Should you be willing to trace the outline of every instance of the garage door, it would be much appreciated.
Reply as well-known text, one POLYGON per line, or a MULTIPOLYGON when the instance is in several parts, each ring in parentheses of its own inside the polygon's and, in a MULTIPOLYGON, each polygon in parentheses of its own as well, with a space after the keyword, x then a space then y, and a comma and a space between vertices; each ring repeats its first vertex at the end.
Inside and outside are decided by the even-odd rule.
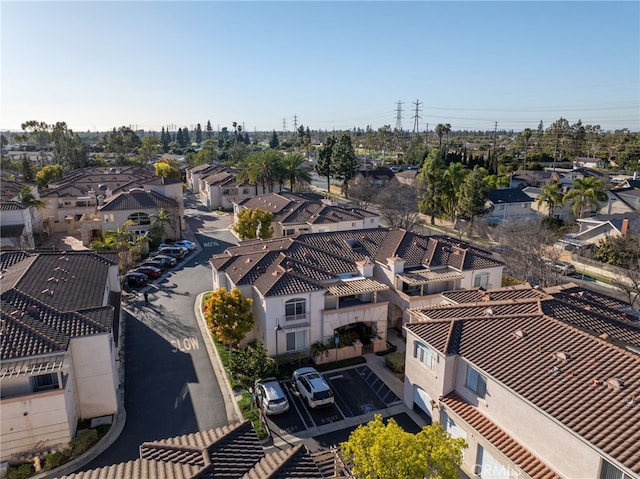
POLYGON ((427 414, 430 419, 432 416, 431 397, 423 389, 418 386, 414 386, 414 409, 417 407, 427 414))

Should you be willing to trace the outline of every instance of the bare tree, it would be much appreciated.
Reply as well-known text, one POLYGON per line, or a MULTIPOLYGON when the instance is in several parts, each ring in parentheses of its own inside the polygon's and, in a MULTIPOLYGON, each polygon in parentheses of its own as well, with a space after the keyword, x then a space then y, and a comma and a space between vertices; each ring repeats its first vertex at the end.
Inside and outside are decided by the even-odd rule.
POLYGON ((544 287, 556 285, 561 282, 562 274, 555 266, 560 256, 561 251, 553 247, 556 238, 553 232, 541 220, 511 220, 497 227, 500 236, 505 249, 502 257, 508 268, 508 274, 520 280, 544 287))
POLYGON ((351 182, 347 191, 350 201, 360 208, 366 209, 370 205, 373 203, 376 192, 376 188, 371 177, 365 178, 362 174, 358 173, 351 182))
POLYGON ((417 194, 416 189, 412 186, 400 183, 395 179, 379 190, 374 199, 382 218, 390 228, 400 228, 408 230, 413 230, 419 223, 419 214, 417 206, 417 194))

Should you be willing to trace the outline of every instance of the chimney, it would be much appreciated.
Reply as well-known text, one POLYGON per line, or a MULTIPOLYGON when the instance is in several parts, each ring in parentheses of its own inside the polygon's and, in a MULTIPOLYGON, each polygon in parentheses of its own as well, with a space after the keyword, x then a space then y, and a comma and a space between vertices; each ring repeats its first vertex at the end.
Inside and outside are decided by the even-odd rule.
POLYGON ((629 222, 628 218, 624 218, 622 221, 621 231, 621 235, 622 237, 626 237, 628 232, 629 222))
POLYGON ((373 277, 373 270, 374 264, 368 256, 364 260, 356 262, 356 265, 361 275, 366 278, 373 277))
POLYGON ((388 266, 391 271, 395 274, 403 273, 404 271, 405 262, 402 258, 396 257, 389 257, 391 258, 387 258, 388 266))

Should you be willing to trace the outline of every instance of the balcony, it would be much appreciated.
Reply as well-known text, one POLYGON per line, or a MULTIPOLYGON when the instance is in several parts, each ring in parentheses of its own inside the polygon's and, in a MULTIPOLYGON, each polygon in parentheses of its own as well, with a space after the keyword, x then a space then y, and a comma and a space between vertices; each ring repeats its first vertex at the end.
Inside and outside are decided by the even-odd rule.
POLYGON ((324 310, 322 313, 322 319, 324 327, 324 331, 331 333, 338 328, 359 322, 375 325, 378 332, 386 331, 386 327, 388 307, 388 301, 374 303, 366 303, 344 307, 338 309, 324 310))

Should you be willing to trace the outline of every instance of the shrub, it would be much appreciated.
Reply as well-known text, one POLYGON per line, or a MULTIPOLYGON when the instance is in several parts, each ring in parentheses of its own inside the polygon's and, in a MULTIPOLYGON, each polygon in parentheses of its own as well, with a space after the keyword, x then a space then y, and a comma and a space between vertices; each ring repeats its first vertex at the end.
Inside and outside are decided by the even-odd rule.
POLYGON ((98 434, 95 429, 91 429, 83 431, 71 440, 70 445, 71 455, 75 456, 79 455, 83 453, 95 444, 98 440, 98 434))
POLYGON ((63 464, 69 460, 68 455, 63 452, 55 452, 47 455, 45 459, 45 464, 44 468, 48 470, 53 469, 63 464))
POLYGON ((247 393, 244 393, 238 402, 239 408, 245 420, 250 420, 259 439, 266 439, 268 436, 268 432, 260 416, 259 409, 255 406, 255 402, 251 394, 247 393))
POLYGON ((400 352, 396 351, 385 356, 385 364, 395 373, 404 374, 405 360, 405 354, 400 352))
POLYGON ((397 351, 397 346, 392 343, 388 341, 387 342, 387 349, 380 351, 376 352, 375 355, 380 356, 386 356, 386 355, 397 351))
POLYGON ((5 477, 7 479, 25 479, 31 477, 35 472, 33 465, 30 463, 25 463, 18 466, 14 466, 9 468, 5 477))

